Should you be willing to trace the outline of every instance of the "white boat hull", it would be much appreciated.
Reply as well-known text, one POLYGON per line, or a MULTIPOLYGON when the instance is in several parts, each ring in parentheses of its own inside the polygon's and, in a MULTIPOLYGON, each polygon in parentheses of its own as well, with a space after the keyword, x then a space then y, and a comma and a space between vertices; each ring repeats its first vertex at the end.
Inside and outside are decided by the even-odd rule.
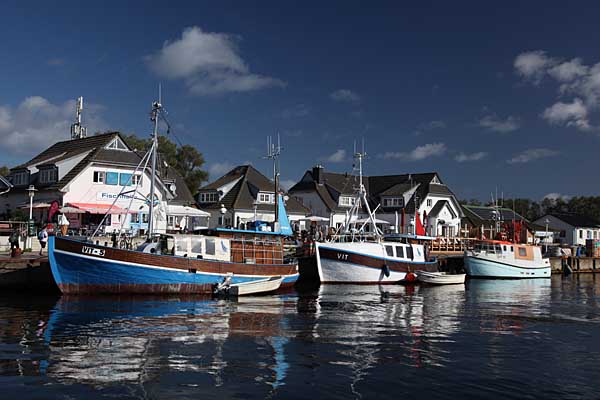
POLYGON ((533 278, 551 278, 551 268, 549 265, 535 266, 517 266, 506 263, 498 262, 473 256, 466 255, 464 260, 465 262, 465 268, 467 275, 472 277, 493 278, 510 278, 514 279, 533 278))
POLYGON ((319 278, 322 283, 394 283, 406 279, 406 272, 398 272, 390 271, 390 275, 386 276, 382 268, 374 268, 363 265, 326 259, 321 259, 318 267, 319 271, 319 278))
POLYGON ((417 279, 424 283, 439 285, 452 284, 464 284, 466 276, 466 274, 449 274, 442 272, 433 273, 427 272, 423 272, 419 271, 417 274, 417 279))

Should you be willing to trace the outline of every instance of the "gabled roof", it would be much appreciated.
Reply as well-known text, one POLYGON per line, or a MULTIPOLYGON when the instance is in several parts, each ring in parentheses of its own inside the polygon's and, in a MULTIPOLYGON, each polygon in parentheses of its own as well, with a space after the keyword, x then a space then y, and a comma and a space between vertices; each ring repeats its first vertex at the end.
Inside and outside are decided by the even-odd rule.
MULTIPOLYGON (((390 196, 400 196, 415 188, 415 191, 405 205, 405 212, 410 213, 415 212, 415 203, 414 199, 415 193, 420 202, 429 194, 433 194, 455 198, 454 195, 446 185, 442 183, 436 172, 392 175, 374 176, 363 176, 363 184, 369 196, 369 202, 372 208, 381 203, 381 197, 390 196), (436 177, 438 183, 432 183, 436 177)), ((358 185, 359 177, 355 175, 326 172, 322 172, 322 184, 316 182, 313 175, 313 171, 307 170, 301 181, 290 189, 290 193, 305 191, 316 191, 329 210, 343 211, 348 209, 338 206, 340 194, 351 195, 355 192, 354 188, 358 185)), ((390 210, 397 210, 397 208, 390 208, 390 210)))
MULTIPOLYGON (((448 200, 438 200, 433 207, 428 215, 432 217, 434 217, 438 215, 445 206, 449 204, 448 200)), ((453 218, 456 218, 456 215, 453 210, 449 207, 448 209, 450 212, 453 218)))
MULTIPOLYGON (((550 213, 550 215, 574 227, 587 228, 596 228, 600 227, 600 222, 594 218, 582 214, 570 213, 550 213)), ((538 219, 538 223, 543 217, 538 219)))
MULTIPOLYGON (((252 210, 259 191, 274 193, 274 183, 251 165, 243 165, 234 168, 225 175, 206 185, 200 188, 199 193, 216 190, 221 187, 237 180, 237 182, 218 202, 205 204, 201 205, 203 209, 216 209, 220 208, 222 203, 227 210, 252 210)), ((286 211, 291 212, 302 213, 306 214, 310 211, 294 198, 290 197, 286 203, 286 211)), ((269 211, 274 209, 273 204, 257 203, 257 210, 262 211, 269 211)))

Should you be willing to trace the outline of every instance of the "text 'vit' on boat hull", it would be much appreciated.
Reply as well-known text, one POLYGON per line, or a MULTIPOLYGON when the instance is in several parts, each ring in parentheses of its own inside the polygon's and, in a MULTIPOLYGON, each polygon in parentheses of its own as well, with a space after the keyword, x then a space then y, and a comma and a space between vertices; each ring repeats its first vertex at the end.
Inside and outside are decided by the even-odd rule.
POLYGON ((158 255, 107 247, 61 238, 50 237, 49 242, 49 259, 53 276, 59 289, 66 294, 98 294, 102 293, 121 294, 141 293, 146 294, 210 294, 214 284, 220 283, 225 277, 232 275, 233 284, 265 279, 275 275, 283 277, 282 288, 293 286, 298 279, 297 264, 250 264, 198 259, 165 255, 158 255))
POLYGON ((388 284, 400 282, 406 279, 408 273, 413 273, 418 270, 437 271, 438 267, 437 262, 412 262, 404 260, 396 260, 383 256, 384 246, 378 243, 354 243, 316 243, 317 266, 320 280, 323 283, 388 284))

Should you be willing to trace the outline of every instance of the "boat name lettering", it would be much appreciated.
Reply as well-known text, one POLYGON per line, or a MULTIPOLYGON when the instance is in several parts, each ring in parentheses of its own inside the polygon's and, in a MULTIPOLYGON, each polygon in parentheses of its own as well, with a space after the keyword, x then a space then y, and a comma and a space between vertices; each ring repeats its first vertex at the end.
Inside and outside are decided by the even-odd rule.
POLYGON ((348 259, 348 254, 337 253, 337 257, 339 261, 340 260, 347 261, 348 259))
POLYGON ((85 254, 93 255, 97 256, 104 257, 105 253, 105 250, 103 249, 99 249, 91 247, 85 246, 83 246, 82 249, 82 253, 85 254))

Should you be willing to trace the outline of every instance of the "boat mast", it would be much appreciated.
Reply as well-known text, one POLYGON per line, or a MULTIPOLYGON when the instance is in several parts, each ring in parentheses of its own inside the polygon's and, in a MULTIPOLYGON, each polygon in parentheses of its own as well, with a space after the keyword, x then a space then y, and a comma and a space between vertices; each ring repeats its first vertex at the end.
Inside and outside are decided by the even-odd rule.
POLYGON ((151 119, 154 123, 154 127, 152 141, 153 142, 152 149, 152 161, 151 182, 149 200, 150 201, 149 208, 148 231, 148 239, 151 239, 153 233, 154 217, 154 195, 155 191, 156 169, 157 160, 158 138, 158 122, 160 110, 162 109, 161 98, 161 88, 159 84, 159 100, 152 103, 151 119))
POLYGON ((362 152, 357 152, 355 143, 355 152, 354 157, 358 160, 359 168, 359 200, 355 206, 356 207, 357 217, 358 219, 358 212, 360 209, 360 202, 364 203, 364 205, 368 214, 372 229, 376 237, 380 238, 381 236, 375 222, 374 212, 371 211, 369 204, 367 200, 367 193, 363 183, 363 177, 362 160, 366 157, 366 153, 364 147, 364 140, 363 138, 362 147, 362 152))
POLYGON ((278 133, 276 146, 271 136, 267 137, 267 155, 262 158, 274 160, 273 161, 274 193, 274 231, 278 229, 277 225, 279 218, 278 206, 279 190, 279 157, 281 153, 280 138, 278 133))

